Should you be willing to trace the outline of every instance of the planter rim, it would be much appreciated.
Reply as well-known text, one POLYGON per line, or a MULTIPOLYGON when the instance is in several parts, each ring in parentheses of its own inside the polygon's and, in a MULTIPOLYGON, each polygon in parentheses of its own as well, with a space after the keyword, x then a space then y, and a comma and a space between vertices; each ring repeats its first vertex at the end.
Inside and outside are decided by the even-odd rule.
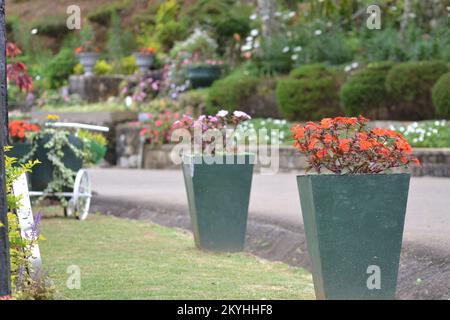
MULTIPOLYGON (((255 165, 255 154, 251 153, 240 153, 238 154, 229 154, 207 155, 195 155, 189 154, 181 156, 182 163, 186 165, 196 165, 203 164, 212 165, 212 164, 216 165, 220 165, 227 164, 226 159, 231 159, 248 158, 248 161, 242 164, 246 164, 255 165), (203 159, 220 159, 225 160, 225 163, 203 163, 203 159)), ((232 162, 231 164, 241 164, 232 162)))
POLYGON ((367 173, 347 174, 301 174, 297 175, 297 178, 304 177, 329 177, 331 176, 336 177, 340 177, 359 176, 382 176, 401 175, 412 175, 409 173, 404 173, 398 172, 400 173, 367 173))

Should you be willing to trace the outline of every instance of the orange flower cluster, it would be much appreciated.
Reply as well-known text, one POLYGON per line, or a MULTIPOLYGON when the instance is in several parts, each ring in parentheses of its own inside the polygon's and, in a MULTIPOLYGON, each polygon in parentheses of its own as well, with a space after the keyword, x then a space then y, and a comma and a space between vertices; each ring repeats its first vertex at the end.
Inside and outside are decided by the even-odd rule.
POLYGON ((295 146, 302 154, 306 155, 309 166, 308 170, 314 169, 318 173, 327 170, 339 174, 380 173, 389 169, 403 166, 407 166, 411 163, 420 164, 417 158, 412 155, 412 148, 401 134, 392 130, 379 128, 369 129, 366 125, 369 120, 360 115, 359 117, 339 117, 322 119, 319 123, 309 122, 304 125, 296 125, 292 128, 295 146))
POLYGON ((25 121, 19 120, 14 120, 10 122, 8 127, 10 136, 14 142, 21 142, 25 141, 26 135, 26 133, 31 132, 36 132, 40 131, 40 127, 38 125, 30 123, 25 121))

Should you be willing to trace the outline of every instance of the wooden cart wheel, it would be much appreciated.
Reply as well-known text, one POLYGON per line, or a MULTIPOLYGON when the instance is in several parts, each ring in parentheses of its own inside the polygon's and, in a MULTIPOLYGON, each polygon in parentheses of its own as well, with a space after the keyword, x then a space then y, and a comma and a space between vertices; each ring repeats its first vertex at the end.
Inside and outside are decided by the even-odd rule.
POLYGON ((77 219, 81 220, 85 220, 89 213, 90 204, 92 195, 91 190, 90 178, 88 172, 84 170, 79 170, 76 176, 74 185, 73 198, 70 200, 73 201, 76 215, 77 219))

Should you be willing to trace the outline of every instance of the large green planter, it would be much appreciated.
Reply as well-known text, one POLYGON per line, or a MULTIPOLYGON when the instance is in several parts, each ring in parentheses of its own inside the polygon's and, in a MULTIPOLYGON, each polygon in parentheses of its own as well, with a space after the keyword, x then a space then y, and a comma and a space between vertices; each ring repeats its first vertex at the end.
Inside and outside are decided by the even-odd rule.
POLYGON ((394 299, 396 286, 410 176, 406 174, 362 174, 360 175, 302 175, 297 178, 309 256, 311 260, 316 297, 320 299, 394 299))
POLYGON ((207 87, 211 86, 214 81, 220 78, 221 74, 221 67, 218 65, 200 65, 198 66, 192 66, 188 67, 188 72, 187 76, 191 83, 193 88, 198 88, 207 87))
POLYGON ((31 151, 32 147, 30 143, 22 142, 18 142, 20 143, 14 143, 10 145, 13 147, 10 151, 9 150, 6 154, 7 156, 16 158, 18 162, 26 156, 31 151))
POLYGON ((190 215, 197 248, 215 251, 235 252, 244 250, 248 212, 249 201, 253 169, 254 155, 236 155, 222 156, 223 164, 208 164, 203 161, 212 159, 200 156, 185 158, 182 167, 188 199, 190 215), (225 164, 226 157, 235 162, 234 164, 225 164), (238 160, 246 164, 237 164, 238 160), (186 164, 189 160, 192 164, 186 164))
MULTIPOLYGON (((31 187, 33 191, 42 191, 46 189, 48 185, 53 179, 53 174, 54 166, 48 159, 47 154, 48 150, 43 146, 50 140, 50 136, 45 136, 44 138, 40 139, 36 142, 38 145, 32 159, 38 159, 41 163, 32 171, 30 179, 31 187)), ((68 168, 75 172, 75 173, 82 168, 83 159, 77 157, 67 144, 62 149, 64 156, 62 161, 66 168, 68 168)), ((82 142, 76 137, 72 135, 68 137, 70 143, 82 150, 82 142)), ((72 188, 64 188, 64 191, 72 191, 72 188)))

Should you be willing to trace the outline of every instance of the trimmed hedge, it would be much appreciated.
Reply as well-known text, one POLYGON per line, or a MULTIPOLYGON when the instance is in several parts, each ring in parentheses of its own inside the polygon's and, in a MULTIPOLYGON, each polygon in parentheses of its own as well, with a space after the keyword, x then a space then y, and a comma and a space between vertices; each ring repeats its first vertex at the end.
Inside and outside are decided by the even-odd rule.
POLYGON ((438 115, 448 118, 450 118, 450 73, 446 73, 437 81, 432 90, 432 100, 438 115))
POLYGON ((441 61, 422 61, 418 62, 413 62, 401 63, 394 66, 389 72, 386 79, 386 88, 392 97, 395 104, 395 114, 399 119, 418 120, 433 118, 435 114, 431 94, 431 89, 438 79, 444 74, 448 72, 448 68, 446 63, 441 61))
POLYGON ((206 109, 209 114, 213 114, 222 109, 231 111, 236 109, 240 110, 241 102, 252 94, 256 89, 258 82, 258 78, 245 74, 243 71, 239 70, 225 78, 215 81, 209 90, 209 93, 206 105, 206 109))
POLYGON ((292 71, 287 79, 279 80, 277 84, 276 93, 277 101, 282 114, 286 119, 295 121, 298 120, 318 120, 324 117, 331 117, 341 114, 339 99, 339 90, 342 74, 335 68, 328 67, 322 64, 315 64, 311 65, 306 65, 292 71))
POLYGON ((385 62, 378 62, 370 64, 365 68, 358 71, 348 78, 347 82, 343 85, 340 91, 340 98, 341 104, 346 115, 351 116, 364 115, 370 118, 379 119, 387 119, 391 116, 389 112, 389 108, 391 104, 391 99, 386 89, 385 82, 389 71, 395 63, 387 61, 385 62))
POLYGON ((238 70, 227 77, 217 81, 210 87, 207 102, 206 110, 209 114, 213 114, 221 109, 230 110, 240 110, 245 112, 254 117, 264 117, 279 118, 280 114, 275 95, 276 79, 255 77, 249 74, 245 74, 242 70, 238 70))

